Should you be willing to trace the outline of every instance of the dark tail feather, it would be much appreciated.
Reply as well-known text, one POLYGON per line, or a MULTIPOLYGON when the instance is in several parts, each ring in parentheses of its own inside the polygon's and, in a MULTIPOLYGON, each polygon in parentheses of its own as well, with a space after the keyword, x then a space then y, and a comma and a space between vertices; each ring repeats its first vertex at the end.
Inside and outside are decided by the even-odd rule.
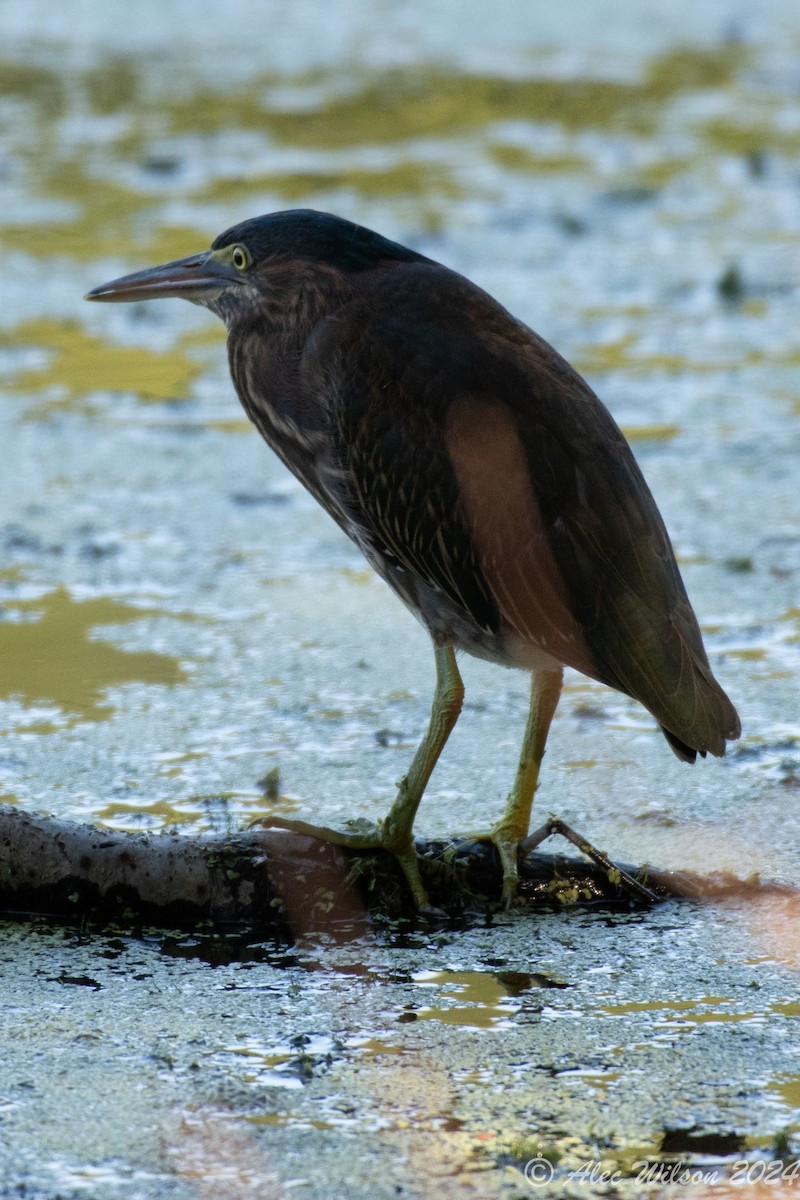
MULTIPOLYGON (((663 726, 661 726, 662 731, 671 748, 678 758, 691 764, 695 763, 698 751, 692 748, 687 745, 663 726)), ((706 751, 703 750, 699 752, 702 758, 706 756, 706 751)))
POLYGON ((725 754, 726 742, 740 737, 741 727, 738 715, 730 701, 711 675, 707 667, 699 672, 694 681, 696 689, 705 684, 702 693, 705 702, 701 714, 696 714, 693 721, 684 726, 684 738, 688 732, 692 739, 692 745, 661 723, 662 731, 674 753, 685 762, 694 763, 698 753, 704 758, 709 751, 719 758, 725 754), (704 719, 698 720, 698 715, 704 719))

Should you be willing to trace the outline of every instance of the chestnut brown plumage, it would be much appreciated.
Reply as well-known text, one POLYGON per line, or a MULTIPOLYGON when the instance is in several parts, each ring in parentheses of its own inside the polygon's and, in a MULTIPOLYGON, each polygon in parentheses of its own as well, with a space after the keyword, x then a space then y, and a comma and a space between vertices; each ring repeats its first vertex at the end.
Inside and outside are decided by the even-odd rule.
POLYGON ((356 846, 385 846, 399 857, 418 905, 427 903, 413 846, 412 825, 425 785, 460 711, 463 689, 453 652, 460 650, 532 673, 532 700, 518 772, 504 815, 491 833, 502 858, 506 901, 515 893, 517 847, 527 832, 545 742, 567 665, 638 700, 652 713, 678 757, 690 762, 707 752, 720 756, 741 731, 737 714, 712 674, 663 521, 625 439, 589 386, 552 348, 484 291, 450 269, 345 219, 298 209, 248 220, 219 235, 210 251, 137 273, 92 290, 89 300, 130 301, 176 296, 204 305, 226 322, 231 374, 242 405, 267 442, 351 538, 430 632, 436 656, 437 680, 430 726, 387 818, 366 830, 344 833, 293 822, 276 822, 356 846))

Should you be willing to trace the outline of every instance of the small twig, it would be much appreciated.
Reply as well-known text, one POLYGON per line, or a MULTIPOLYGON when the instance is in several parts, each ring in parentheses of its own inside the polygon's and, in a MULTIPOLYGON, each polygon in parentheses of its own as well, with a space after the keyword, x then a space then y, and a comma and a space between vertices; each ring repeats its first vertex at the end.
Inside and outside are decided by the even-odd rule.
POLYGON ((623 868, 610 860, 606 854, 595 847, 560 818, 550 815, 547 821, 520 843, 520 852, 527 854, 552 835, 559 834, 569 841, 607 873, 610 881, 619 880, 634 898, 651 904, 657 902, 660 898, 656 893, 638 881, 623 868))

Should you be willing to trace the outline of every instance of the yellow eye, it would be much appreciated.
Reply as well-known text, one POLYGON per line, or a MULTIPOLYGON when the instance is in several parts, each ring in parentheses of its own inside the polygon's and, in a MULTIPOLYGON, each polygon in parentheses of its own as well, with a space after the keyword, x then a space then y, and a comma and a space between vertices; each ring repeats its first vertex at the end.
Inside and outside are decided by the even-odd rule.
POLYGON ((249 267, 251 260, 251 256, 245 247, 241 245, 235 245, 231 252, 231 261, 233 265, 237 270, 242 271, 249 267))

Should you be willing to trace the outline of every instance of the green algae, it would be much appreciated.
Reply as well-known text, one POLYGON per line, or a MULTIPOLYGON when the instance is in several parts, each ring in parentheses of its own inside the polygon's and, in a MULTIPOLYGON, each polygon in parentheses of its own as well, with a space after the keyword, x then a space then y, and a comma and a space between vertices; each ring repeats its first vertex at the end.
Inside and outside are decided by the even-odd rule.
POLYGON ((107 115, 129 110, 142 101, 143 83, 140 72, 134 59, 124 56, 111 56, 96 66, 91 67, 84 72, 82 82, 85 88, 91 109, 98 114, 107 115))
POLYGON ((106 697, 107 689, 133 682, 173 686, 186 678, 178 659, 161 653, 123 650, 95 634, 100 626, 125 624, 162 614, 159 610, 139 608, 105 597, 78 601, 62 586, 37 599, 15 602, 13 611, 19 619, 0 620, 0 698, 18 697, 26 707, 41 704, 51 705, 80 720, 97 721, 108 719, 115 710, 106 697))
POLYGON ((212 232, 159 221, 160 196, 155 192, 135 189, 112 179, 92 174, 81 160, 74 158, 54 159, 42 167, 37 164, 36 187, 48 198, 65 203, 75 216, 50 221, 12 222, 0 225, 0 247, 24 252, 38 257, 60 255, 87 260, 110 256, 124 258, 132 254, 158 257, 167 239, 175 249, 172 257, 182 254, 182 246, 207 244, 212 232), (154 225, 161 225, 160 231, 154 234, 154 225))
POLYGON ((0 95, 13 97, 34 103, 46 117, 54 117, 63 111, 66 87, 64 78, 57 73, 41 66, 5 59, 0 61, 0 95))
POLYGON ((491 1029, 504 1026, 514 1014, 518 1006, 513 1000, 533 983, 532 978, 527 976, 511 981, 504 980, 502 973, 470 970, 423 971, 414 978, 422 987, 436 989, 435 994, 445 1002, 420 1007, 416 1012, 416 1020, 433 1020, 452 1025, 484 1029, 491 1029))
MULTIPOLYGON (((48 363, 9 375, 6 386, 22 394, 54 392, 56 397, 46 408, 70 407, 75 401, 97 392, 132 392, 145 401, 186 398, 204 369, 203 365, 184 354, 180 345, 161 352, 142 347, 111 344, 104 339, 88 332, 78 321, 40 317, 23 323, 0 335, 0 344, 27 345, 42 347, 51 352, 48 363)), ((188 338, 187 344, 195 344, 198 338, 188 338)))
POLYGON ((527 147, 508 143, 498 143, 488 146, 488 152, 493 161, 499 166, 513 171, 536 174, 541 173, 565 173, 588 170, 589 163, 585 157, 577 154, 547 154, 534 151, 527 147))
POLYGON ((767 119, 757 122, 751 122, 721 117, 707 122, 700 126, 699 131, 702 137, 718 151, 745 157, 766 152, 796 157, 800 151, 800 130, 780 128, 777 121, 767 119))
POLYGON ((188 802, 174 804, 164 798, 155 801, 127 802, 117 800, 111 801, 97 810, 98 822, 117 827, 124 826, 132 821, 137 824, 146 820, 155 827, 162 829, 174 828, 182 826, 195 826, 203 822, 208 816, 201 807, 188 802))
POLYGON ((451 173, 436 163, 411 158, 379 169, 347 167, 287 172, 278 171, 262 175, 221 179, 201 189, 199 194, 204 200, 239 199, 243 196, 261 193, 277 194, 286 201, 296 201, 325 192, 348 190, 370 197, 383 199, 406 195, 421 197, 432 195, 453 199, 463 198, 465 191, 451 173))
POLYGON ((681 432, 681 426, 672 423, 660 422, 655 422, 645 425, 623 425, 622 431, 627 440, 633 442, 650 442, 671 440, 681 432))
MULTIPOLYGON (((276 81, 265 78, 253 82, 237 94, 208 91, 179 100, 170 107, 170 118, 176 131, 190 129, 211 132, 231 126, 261 130, 279 142, 299 146, 342 148, 359 144, 397 142, 414 138, 440 136, 510 120, 551 123, 572 129, 620 127, 643 133, 653 128, 658 108, 685 91, 722 87, 730 82, 747 60, 741 47, 727 45, 715 49, 677 48, 651 60, 639 82, 584 78, 513 78, 474 73, 457 73, 438 65, 384 71, 378 76, 366 75, 358 85, 330 97, 313 108, 302 105, 269 109, 269 91, 276 81)), ((311 72, 292 81, 297 87, 316 88, 336 82, 322 72, 311 72)))
MULTIPOLYGON (((713 373, 721 368, 718 363, 696 359, 677 353, 635 353, 634 348, 639 340, 633 331, 606 342, 580 345, 572 354, 572 362, 579 371, 588 375, 596 375, 614 371, 629 371, 639 373, 661 372, 668 375, 713 373)), ((727 365, 731 367, 736 366, 753 365, 762 358, 760 352, 746 351, 727 365)))
MULTIPOLYGON (((0 247, 40 257, 63 256, 84 260, 102 257, 151 260, 182 256, 217 230, 164 222, 164 199, 171 194, 170 171, 180 160, 180 149, 164 151, 159 140, 171 134, 197 136, 247 130, 264 137, 264 153, 255 153, 254 169, 213 171, 189 190, 194 203, 237 202, 247 195, 277 196, 288 204, 344 192, 372 201, 414 203, 413 220, 432 233, 444 225, 446 202, 465 198, 466 188, 455 167, 414 153, 389 165, 326 164, 264 170, 270 142, 300 150, 349 151, 358 146, 401 144, 420 139, 453 139, 509 121, 554 125, 571 134, 590 129, 652 135, 672 99, 686 92, 722 88, 734 81, 748 60, 741 46, 724 45, 707 48, 677 47, 649 60, 638 79, 511 77, 461 72, 434 62, 375 73, 361 68, 306 71, 290 76, 264 72, 226 89, 192 77, 154 83, 145 67, 131 56, 114 56, 96 66, 68 73, 0 60, 0 91, 33 106, 36 134, 21 143, 18 160, 38 193, 69 209, 52 220, 12 218, 0 227, 0 247), (69 95, 93 112, 118 121, 101 174, 82 150, 64 151, 56 123, 69 95), (126 167, 138 166, 137 187, 125 183, 113 171, 114 161, 126 167), (169 171, 146 172, 150 162, 167 164, 169 171)), ((536 174, 585 172, 590 167, 586 155, 566 148, 554 153, 540 153, 501 139, 487 141, 483 152, 499 169, 536 174)), ((636 186, 660 187, 692 164, 683 158, 647 165, 634 172, 636 186)), ((722 143, 727 123, 721 120, 701 126, 701 136, 722 143)), ((739 139, 744 147, 762 143, 748 132, 739 139)))

